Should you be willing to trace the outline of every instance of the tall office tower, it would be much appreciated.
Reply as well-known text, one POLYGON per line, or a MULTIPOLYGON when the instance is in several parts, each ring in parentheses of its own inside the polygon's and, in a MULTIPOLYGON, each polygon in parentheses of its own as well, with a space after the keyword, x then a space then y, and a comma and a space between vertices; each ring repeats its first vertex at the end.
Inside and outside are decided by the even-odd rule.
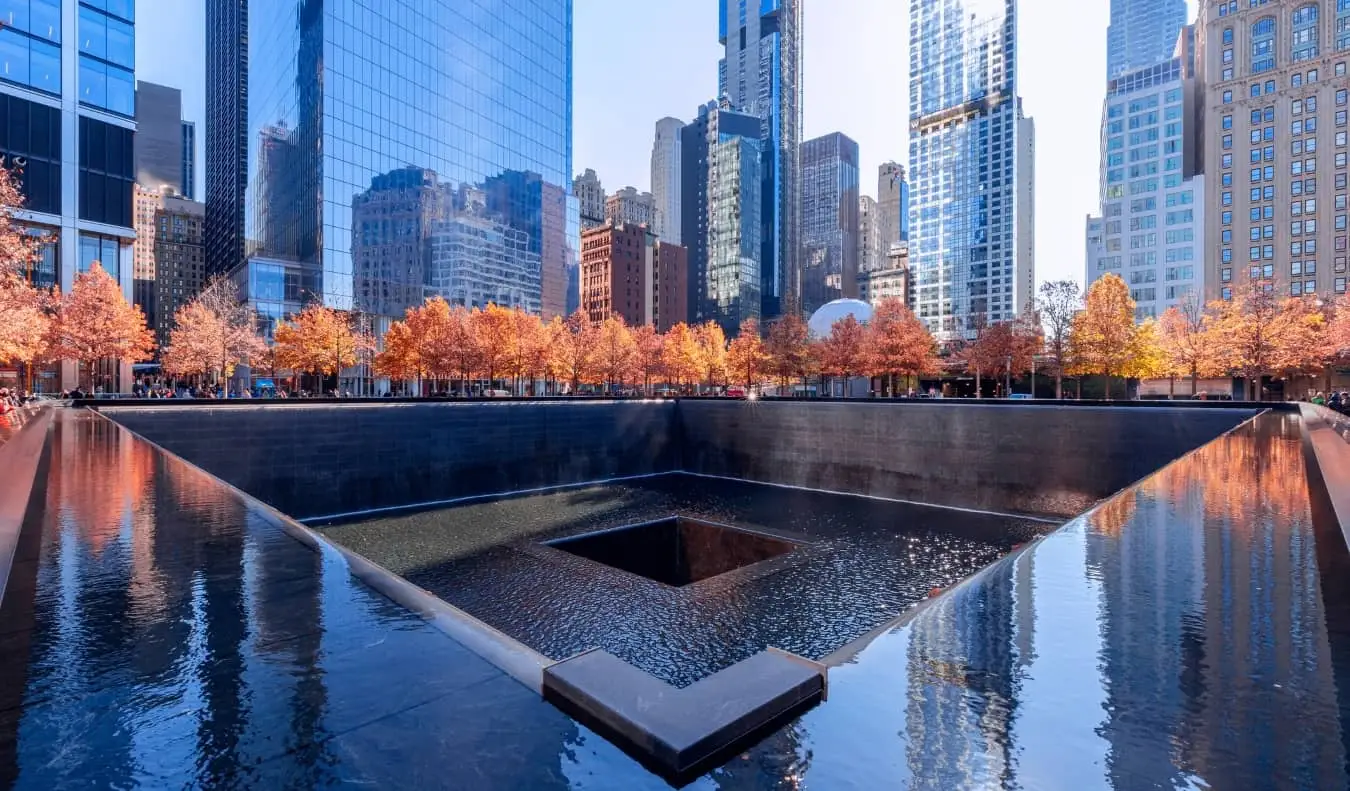
POLYGON ((1178 34, 1187 21, 1186 0, 1110 0, 1110 21, 1107 34, 1107 79, 1112 80, 1124 74, 1170 60, 1173 56, 1178 34))
POLYGON ((245 260, 245 205, 248 181, 249 37, 249 0, 207 0, 205 26, 206 67, 205 106, 205 248, 208 275, 228 273, 245 260))
POLYGON ((857 298, 857 278, 859 267, 859 148, 857 142, 838 132, 803 142, 801 156, 803 269, 801 278, 803 311, 808 315, 827 302, 843 297, 857 298))
POLYGON ((139 80, 136 84, 136 121, 137 127, 134 143, 136 181, 139 186, 158 194, 165 185, 178 192, 183 182, 184 152, 181 90, 139 80))
POLYGON ((573 191, 579 206, 579 217, 582 230, 597 227, 604 224, 606 196, 602 183, 594 170, 587 168, 583 174, 576 176, 573 182, 573 191))
POLYGON ((880 229, 879 207, 877 201, 869 196, 863 195, 859 197, 858 266, 859 273, 869 272, 880 267, 885 257, 885 248, 883 244, 880 229))
POLYGON ((719 0, 719 39, 726 51, 719 67, 719 89, 732 110, 760 117, 765 162, 763 167, 762 210, 764 249, 761 254, 762 314, 773 318, 790 309, 800 310, 801 237, 800 137, 802 104, 801 53, 803 0, 761 0, 752 4, 741 0, 719 0))
POLYGON ((910 70, 910 270, 915 293, 914 309, 942 341, 971 336, 981 321, 1011 320, 1030 303, 1032 295, 1027 284, 1034 281, 1034 258, 1017 237, 1032 222, 1023 198, 1035 168, 1023 139, 1032 126, 1022 114, 1017 89, 1016 0, 990 0, 973 7, 949 0, 913 0, 911 5, 910 70))
POLYGON ((195 297, 205 284, 205 268, 203 244, 204 204, 174 194, 177 188, 167 185, 157 190, 138 186, 135 191, 135 226, 137 235, 134 246, 135 291, 137 304, 141 305, 161 349, 167 344, 176 312, 195 297))
POLYGON ((639 193, 636 189, 630 186, 620 190, 607 198, 605 204, 605 217, 608 222, 623 224, 645 225, 654 232, 660 221, 654 196, 648 192, 639 193))
POLYGON ((195 176, 196 156, 196 127, 195 122, 183 120, 181 124, 181 138, 182 182, 179 190, 187 199, 195 200, 195 192, 196 180, 195 176))
POLYGON ((655 232, 661 239, 676 245, 681 245, 681 164, 680 131, 684 126, 683 121, 668 117, 657 121, 651 163, 651 187, 657 213, 655 232))
POLYGON ((909 220, 908 216, 910 199, 909 187, 904 166, 894 162, 887 162, 878 167, 878 188, 879 230, 881 237, 883 254, 894 244, 909 241, 909 220))
MULTIPOLYGON (((121 284, 126 298, 133 298, 133 212, 135 104, 134 0, 112 0, 95 6, 71 0, 32 0, 0 6, 0 159, 21 167, 20 188, 26 204, 18 219, 48 241, 30 275, 38 284, 70 290, 76 274, 86 271, 95 260, 121 284)), ((41 370, 36 381, 45 390, 76 386, 75 364, 67 363, 41 370)), ((105 386, 130 387, 130 368, 109 364, 103 368, 105 386)))
MULTIPOLYGON (((423 287, 469 304, 501 299, 537 312, 543 309, 546 282, 559 290, 574 279, 577 224, 569 215, 577 206, 568 197, 571 172, 572 0, 502 0, 489 7, 452 0, 390 0, 375 15, 359 5, 311 0, 270 0, 225 15, 213 6, 208 38, 239 50, 226 62, 247 65, 246 82, 224 68, 210 68, 209 98, 247 98, 248 106, 225 113, 208 100, 208 112, 246 121, 248 187, 243 215, 248 252, 260 276, 247 278, 250 299, 264 314, 285 313, 296 297, 366 314, 376 335, 412 301, 420 301, 409 259, 421 254, 423 287), (371 195, 388 190, 419 200, 427 180, 444 192, 429 218, 392 198, 371 195), (426 225, 406 239, 422 249, 395 253, 385 221, 426 225), (506 42, 489 52, 467 45, 473 41, 506 42), (243 30, 227 27, 246 18, 243 30)), ((547 294, 549 304, 566 306, 567 294, 547 294)), ((222 129, 209 128, 208 137, 229 137, 222 129)), ((220 198, 219 178, 207 191, 220 198)), ((207 154, 214 169, 219 151, 207 154)))
POLYGON ((1084 280, 1088 285, 1109 272, 1121 276, 1129 286, 1138 321, 1157 316, 1190 295, 1200 299, 1204 289, 1204 251, 1205 177, 1198 172, 1196 143, 1199 129, 1194 111, 1195 82, 1192 27, 1182 28, 1175 58, 1121 74, 1108 82, 1101 134, 1100 216, 1088 218, 1087 237, 1088 262, 1084 280))
POLYGON ((764 161, 760 117, 731 110, 725 100, 722 106, 712 102, 699 108, 696 119, 681 130, 682 172, 682 238, 688 251, 688 313, 693 322, 716 320, 733 335, 744 318, 761 315, 763 301, 760 278, 763 272, 759 256, 763 253, 761 216, 764 161))
POLYGON ((1350 59, 1350 3, 1314 3, 1289 0, 1257 4, 1208 1, 1201 4, 1196 36, 1196 59, 1200 70, 1204 168, 1210 187, 1204 209, 1207 293, 1224 298, 1255 284, 1283 295, 1344 293, 1347 275, 1347 159, 1348 63, 1350 59))

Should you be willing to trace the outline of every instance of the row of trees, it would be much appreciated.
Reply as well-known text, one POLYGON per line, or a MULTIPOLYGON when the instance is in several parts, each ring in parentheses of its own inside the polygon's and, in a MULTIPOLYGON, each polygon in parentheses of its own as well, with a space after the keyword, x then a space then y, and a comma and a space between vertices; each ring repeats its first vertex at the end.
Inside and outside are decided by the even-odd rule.
POLYGON ((692 326, 680 322, 663 334, 648 326, 630 327, 617 315, 593 325, 582 312, 545 322, 523 311, 491 306, 481 310, 450 306, 441 298, 431 298, 392 324, 384 339, 384 350, 375 356, 375 371, 398 381, 432 382, 433 390, 450 383, 461 392, 473 380, 510 380, 519 394, 533 382, 554 383, 554 390, 578 391, 582 385, 641 387, 646 392, 659 382, 682 386, 758 385, 775 380, 783 385, 815 375, 907 377, 938 370, 937 347, 921 322, 898 300, 881 303, 872 322, 865 327, 850 316, 838 323, 829 338, 812 341, 801 318, 791 315, 771 324, 765 334, 755 319, 745 321, 732 341, 714 321, 692 326))

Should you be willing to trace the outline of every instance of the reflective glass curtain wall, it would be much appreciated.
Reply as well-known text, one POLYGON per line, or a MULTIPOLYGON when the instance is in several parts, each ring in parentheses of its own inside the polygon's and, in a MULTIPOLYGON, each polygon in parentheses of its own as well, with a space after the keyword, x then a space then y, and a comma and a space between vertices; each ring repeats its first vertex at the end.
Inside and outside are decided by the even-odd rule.
POLYGON ((942 340, 971 336, 980 322, 1013 319, 1017 305, 1028 297, 1018 293, 1019 281, 1016 226, 1020 104, 1016 91, 1016 0, 913 0, 910 15, 910 167, 912 199, 910 210, 910 260, 915 289, 914 310, 942 340))
POLYGON ((253 4, 248 15, 248 188, 245 221, 249 254, 304 264, 317 274, 318 293, 306 296, 336 307, 391 317, 434 293, 464 304, 504 302, 535 311, 562 312, 568 305, 578 243, 575 201, 570 199, 571 147, 571 0, 290 0, 253 4))
POLYGON ((1107 79, 1111 80, 1126 73, 1167 61, 1174 56, 1179 31, 1187 22, 1186 0, 1110 0, 1110 20, 1107 36, 1107 79))
POLYGON ((834 133, 802 143, 802 236, 804 251, 802 278, 803 311, 809 315, 826 302, 843 297, 856 298, 859 244, 859 148, 856 142, 841 133, 834 133))

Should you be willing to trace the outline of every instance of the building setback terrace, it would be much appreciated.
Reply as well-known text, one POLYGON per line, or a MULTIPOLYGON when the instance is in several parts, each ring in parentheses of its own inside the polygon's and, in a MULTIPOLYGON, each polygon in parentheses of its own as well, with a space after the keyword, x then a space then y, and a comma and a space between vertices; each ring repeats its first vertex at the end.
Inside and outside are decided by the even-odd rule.
POLYGON ((1345 689, 1350 689, 1350 551, 1350 423, 1321 407, 735 401, 731 400, 98 405, 29 411, 0 440, 0 787, 419 788, 493 789, 1046 788, 1344 788, 1349 783, 1345 689))

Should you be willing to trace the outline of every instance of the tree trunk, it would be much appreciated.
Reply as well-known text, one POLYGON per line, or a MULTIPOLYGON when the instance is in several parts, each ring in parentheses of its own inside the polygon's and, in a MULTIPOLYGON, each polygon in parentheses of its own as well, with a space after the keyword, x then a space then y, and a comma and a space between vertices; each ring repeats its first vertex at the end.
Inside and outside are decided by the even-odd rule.
POLYGON ((1109 373, 1105 375, 1105 400, 1110 401, 1111 399, 1111 377, 1109 373))
POLYGON ((1191 367, 1191 395, 1193 399, 1197 395, 1198 379, 1198 366, 1193 363, 1191 367))
POLYGON ((1082 397, 1081 389, 1082 379, 1081 375, 1075 378, 1076 390, 1076 399, 1081 401, 1082 397))
POLYGON ((982 382, 981 371, 977 367, 976 372, 976 389, 975 398, 980 399, 982 396, 982 382))

